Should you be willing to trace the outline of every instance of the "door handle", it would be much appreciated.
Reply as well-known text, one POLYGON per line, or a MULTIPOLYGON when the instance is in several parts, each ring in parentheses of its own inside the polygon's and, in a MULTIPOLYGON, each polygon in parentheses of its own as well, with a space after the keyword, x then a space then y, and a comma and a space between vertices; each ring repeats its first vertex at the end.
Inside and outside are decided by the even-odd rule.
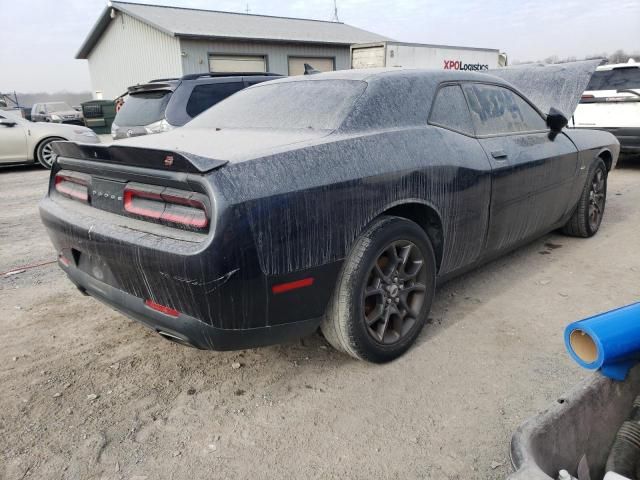
POLYGON ((505 151, 501 150, 496 150, 498 151, 492 151, 491 154, 494 159, 505 159, 507 158, 507 154, 505 151))

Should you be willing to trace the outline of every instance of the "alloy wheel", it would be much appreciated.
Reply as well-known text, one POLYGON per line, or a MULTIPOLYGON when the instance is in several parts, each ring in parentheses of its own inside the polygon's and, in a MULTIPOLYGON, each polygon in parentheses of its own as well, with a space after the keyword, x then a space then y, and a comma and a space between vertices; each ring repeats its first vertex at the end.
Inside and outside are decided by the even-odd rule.
POLYGON ((52 142, 50 141, 43 145, 40 149, 40 155, 41 159, 47 166, 51 167, 55 159, 56 155, 52 148, 52 142))
POLYGON ((363 313, 368 332, 375 341, 387 345, 396 343, 409 334, 418 323, 418 319, 425 301, 426 295, 428 272, 424 267, 425 261, 423 254, 415 244, 409 241, 398 240, 391 243, 380 253, 371 267, 363 294, 363 313))

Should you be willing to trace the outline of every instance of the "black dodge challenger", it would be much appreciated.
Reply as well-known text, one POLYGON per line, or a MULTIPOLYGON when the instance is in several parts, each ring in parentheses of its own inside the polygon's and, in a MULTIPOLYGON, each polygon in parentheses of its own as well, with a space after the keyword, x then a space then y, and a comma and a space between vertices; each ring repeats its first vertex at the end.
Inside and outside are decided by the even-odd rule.
POLYGON ((404 70, 364 71, 354 70, 278 80, 251 87, 214 106, 178 131, 102 146, 58 142, 48 193, 40 204, 41 215, 59 255, 59 264, 78 288, 150 327, 167 339, 205 349, 237 349, 271 344, 310 334, 319 327, 332 346, 355 357, 378 363, 395 359, 409 348, 426 322, 437 284, 557 228, 572 236, 589 237, 597 233, 604 213, 608 172, 616 165, 619 142, 606 131, 564 130, 567 120, 557 109, 545 114, 509 82, 492 75, 472 72, 404 70))

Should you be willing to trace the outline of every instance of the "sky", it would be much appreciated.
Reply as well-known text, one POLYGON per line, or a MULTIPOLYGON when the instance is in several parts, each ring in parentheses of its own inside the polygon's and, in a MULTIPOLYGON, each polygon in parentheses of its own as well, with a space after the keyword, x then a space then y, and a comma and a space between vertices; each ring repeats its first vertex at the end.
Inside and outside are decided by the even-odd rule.
MULTIPOLYGON (((640 51, 640 0, 619 0, 615 2, 597 0, 337 0, 340 21, 401 41, 492 48, 497 48, 507 53, 511 61, 541 60, 552 55, 581 58, 591 54, 610 53, 618 49, 634 52, 640 51)), ((77 51, 106 4, 106 0, 0 0, 0 92, 18 91, 25 92, 90 91, 90 82, 86 60, 73 60, 77 51)), ((333 0, 249 0, 250 13, 331 20, 333 13, 333 0)), ((247 8, 247 1, 229 0, 136 0, 136 2, 241 12, 247 8)))

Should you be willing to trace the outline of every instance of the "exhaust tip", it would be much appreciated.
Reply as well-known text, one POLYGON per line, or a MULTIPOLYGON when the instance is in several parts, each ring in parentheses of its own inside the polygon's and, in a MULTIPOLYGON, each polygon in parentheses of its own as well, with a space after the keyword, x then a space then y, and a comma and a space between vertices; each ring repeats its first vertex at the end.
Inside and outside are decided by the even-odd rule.
POLYGON ((191 344, 188 340, 175 334, 161 330, 157 330, 157 333, 163 338, 174 343, 193 348, 197 348, 191 344))

